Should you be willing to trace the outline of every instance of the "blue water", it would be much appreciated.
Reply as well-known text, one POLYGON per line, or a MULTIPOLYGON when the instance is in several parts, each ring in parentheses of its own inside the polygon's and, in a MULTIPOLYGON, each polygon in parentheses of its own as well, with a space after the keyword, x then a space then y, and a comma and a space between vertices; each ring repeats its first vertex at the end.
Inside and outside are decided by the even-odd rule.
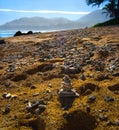
POLYGON ((13 37, 15 33, 15 31, 0 31, 0 37, 13 37))
MULTIPOLYGON (((0 38, 5 38, 5 37, 13 37, 14 35, 17 32, 17 30, 6 30, 6 31, 2 31, 0 30, 0 38)), ((61 31, 61 30, 33 30, 33 32, 41 32, 41 33, 45 33, 45 32, 54 32, 54 31, 61 31)), ((22 33, 27 33, 29 30, 21 30, 22 33)), ((63 29, 62 29, 63 30, 63 29)))

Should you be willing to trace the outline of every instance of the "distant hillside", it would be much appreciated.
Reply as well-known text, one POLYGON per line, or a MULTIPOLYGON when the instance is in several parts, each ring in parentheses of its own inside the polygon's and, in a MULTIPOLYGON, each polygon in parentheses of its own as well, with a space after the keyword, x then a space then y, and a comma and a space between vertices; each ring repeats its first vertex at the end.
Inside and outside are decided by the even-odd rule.
POLYGON ((92 26, 98 23, 99 23, 109 20, 110 18, 104 14, 102 10, 98 10, 96 11, 89 13, 91 14, 86 15, 75 21, 72 21, 65 18, 50 18, 38 17, 26 18, 26 17, 11 21, 12 22, 5 23, 5 24, 0 26, 0 30, 55 30, 68 29, 72 29, 88 27, 92 26))
POLYGON ((65 18, 54 18, 50 19, 41 17, 33 17, 31 18, 21 18, 17 20, 14 20, 5 24, 1 26, 0 25, 0 29, 6 29, 21 30, 26 30, 24 29, 28 30, 26 29, 31 30, 42 30, 47 29, 45 30, 58 29, 67 29, 80 27, 75 21, 71 21, 65 18))
POLYGON ((77 20, 77 23, 78 21, 81 25, 82 23, 84 27, 85 26, 89 27, 95 25, 95 24, 104 22, 110 20, 110 17, 106 15, 108 14, 103 13, 106 11, 102 10, 98 10, 91 12, 91 13, 84 16, 77 20))

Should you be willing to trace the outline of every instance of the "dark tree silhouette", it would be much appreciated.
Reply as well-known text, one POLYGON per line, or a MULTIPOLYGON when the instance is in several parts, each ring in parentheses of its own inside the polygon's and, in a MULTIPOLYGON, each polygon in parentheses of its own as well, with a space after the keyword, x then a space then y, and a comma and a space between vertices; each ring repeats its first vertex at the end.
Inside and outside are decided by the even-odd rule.
POLYGON ((114 18, 119 20, 119 0, 86 0, 87 4, 90 5, 95 6, 99 6, 103 3, 106 2, 105 7, 103 9, 107 11, 110 15, 110 17, 114 17, 114 18))

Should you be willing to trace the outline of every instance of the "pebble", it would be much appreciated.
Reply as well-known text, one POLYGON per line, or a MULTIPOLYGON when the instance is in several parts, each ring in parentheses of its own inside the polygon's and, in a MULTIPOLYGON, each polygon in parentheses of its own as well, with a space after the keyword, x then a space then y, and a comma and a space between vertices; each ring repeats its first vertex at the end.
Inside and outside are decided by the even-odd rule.
POLYGON ((11 94, 9 93, 4 93, 2 96, 2 97, 7 99, 11 98, 11 94))
POLYGON ((26 115, 26 119, 30 119, 31 117, 31 113, 27 113, 26 115))
POLYGON ((39 92, 37 92, 33 94, 33 98, 34 97, 39 95, 39 92))
POLYGON ((96 100, 96 96, 95 95, 91 95, 89 96, 88 97, 88 102, 94 102, 96 100))
POLYGON ((4 113, 2 114, 8 114, 10 111, 10 106, 8 105, 7 104, 5 108, 2 112, 4 113))
POLYGON ((107 115, 99 114, 99 119, 102 121, 107 121, 108 119, 107 115))
POLYGON ((110 96, 107 96, 103 99, 107 102, 113 102, 114 100, 114 98, 110 96))
POLYGON ((119 126, 119 119, 116 119, 114 122, 115 125, 118 126, 119 126))
POLYGON ((81 80, 85 81, 86 79, 85 75, 83 73, 81 76, 81 80))
POLYGON ((33 85, 29 88, 34 89, 38 88, 37 87, 33 85))

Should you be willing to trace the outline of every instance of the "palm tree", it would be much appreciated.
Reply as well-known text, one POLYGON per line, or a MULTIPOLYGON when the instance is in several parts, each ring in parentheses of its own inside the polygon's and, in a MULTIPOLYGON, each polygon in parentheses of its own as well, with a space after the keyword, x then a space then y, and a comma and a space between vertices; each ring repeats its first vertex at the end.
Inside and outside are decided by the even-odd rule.
POLYGON ((107 2, 107 3, 103 9, 107 11, 108 13, 109 11, 110 17, 116 17, 114 18, 119 20, 119 0, 86 0, 86 1, 88 5, 97 6, 95 5, 100 6, 102 3, 106 2, 107 2))

